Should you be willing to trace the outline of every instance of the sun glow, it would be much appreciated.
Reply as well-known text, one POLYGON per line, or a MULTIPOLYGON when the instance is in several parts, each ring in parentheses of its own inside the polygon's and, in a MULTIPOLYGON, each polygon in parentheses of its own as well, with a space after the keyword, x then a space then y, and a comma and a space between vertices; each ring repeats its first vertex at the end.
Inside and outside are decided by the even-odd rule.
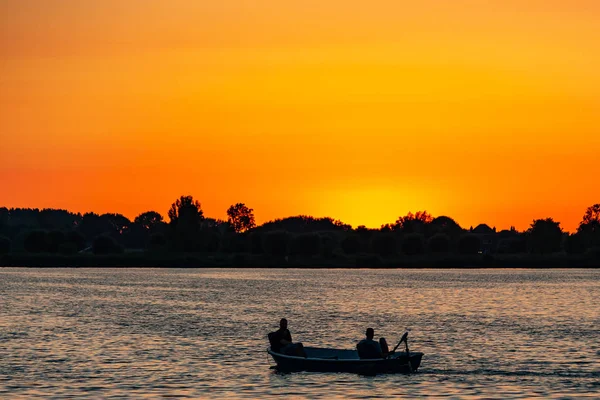
POLYGON ((598 201, 596 156, 600 151, 597 117, 600 110, 600 10, 597 2, 519 1, 426 0, 419 2, 380 0, 362 5, 335 0, 326 2, 257 0, 250 7, 243 1, 198 2, 191 0, 104 1, 10 0, 0 3, 0 182, 0 206, 69 208, 74 211, 121 212, 130 217, 152 208, 164 214, 172 200, 187 192, 200 199, 207 213, 222 218, 228 206, 243 200, 256 210, 257 222, 297 214, 327 215, 355 225, 380 226, 411 210, 426 209, 435 215, 448 214, 464 226, 481 223, 523 229, 535 218, 553 216, 572 231, 586 206, 598 201))

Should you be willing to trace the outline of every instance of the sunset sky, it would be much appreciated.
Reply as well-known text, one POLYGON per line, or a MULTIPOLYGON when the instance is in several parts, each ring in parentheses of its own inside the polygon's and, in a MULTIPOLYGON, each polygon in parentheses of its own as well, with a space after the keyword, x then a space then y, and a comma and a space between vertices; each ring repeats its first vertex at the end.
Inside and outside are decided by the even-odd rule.
POLYGON ((587 206, 600 202, 600 1, 594 0, 369 0, 0 0, 0 206, 65 208, 73 211, 120 212, 131 218, 148 209, 165 213, 178 195, 193 194, 209 216, 223 218, 230 203, 243 202, 254 208, 258 222, 298 214, 335 217, 351 224, 377 227, 413 210, 454 217, 464 228, 484 222, 501 229, 513 225, 524 230, 534 218, 553 216, 566 230, 574 230, 587 206))

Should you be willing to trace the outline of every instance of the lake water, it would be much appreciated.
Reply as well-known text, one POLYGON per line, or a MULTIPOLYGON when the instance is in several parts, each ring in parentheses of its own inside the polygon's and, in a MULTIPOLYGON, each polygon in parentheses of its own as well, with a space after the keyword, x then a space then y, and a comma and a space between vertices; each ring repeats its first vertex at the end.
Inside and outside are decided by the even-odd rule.
POLYGON ((0 398, 68 397, 77 398, 145 397, 256 398, 278 395, 300 398, 374 398, 430 396, 457 398, 547 398, 600 397, 600 270, 382 270, 110 269, 0 269, 0 398), (371 377, 348 374, 301 373, 281 374, 269 368, 274 362, 267 357, 266 333, 276 329, 280 318, 287 317, 294 340, 306 345, 351 348, 363 337, 365 328, 371 326, 393 346, 408 327, 411 350, 425 352, 421 368, 415 375, 382 375, 371 377))

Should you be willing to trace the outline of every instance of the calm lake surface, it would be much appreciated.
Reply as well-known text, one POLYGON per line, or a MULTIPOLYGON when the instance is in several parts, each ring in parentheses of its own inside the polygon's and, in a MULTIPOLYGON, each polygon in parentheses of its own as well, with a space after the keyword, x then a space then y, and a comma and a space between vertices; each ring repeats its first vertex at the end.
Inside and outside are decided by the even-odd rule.
POLYGON ((600 270, 378 270, 116 269, 0 269, 0 398, 68 397, 77 398, 145 397, 258 398, 276 394, 299 398, 378 398, 428 396, 458 398, 565 398, 600 398, 600 270), (301 373, 281 374, 269 368, 274 362, 268 359, 266 333, 276 329, 280 318, 287 317, 294 340, 309 345, 353 348, 368 326, 375 327, 376 337, 385 336, 393 347, 407 327, 412 350, 425 352, 420 372, 413 375, 384 375, 369 377, 350 374, 301 373))

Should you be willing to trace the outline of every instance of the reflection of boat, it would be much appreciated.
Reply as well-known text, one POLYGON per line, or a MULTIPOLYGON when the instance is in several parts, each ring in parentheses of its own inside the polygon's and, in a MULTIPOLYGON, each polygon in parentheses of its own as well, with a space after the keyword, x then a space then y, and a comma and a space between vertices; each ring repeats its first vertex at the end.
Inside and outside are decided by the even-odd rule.
POLYGON ((405 334, 394 350, 387 358, 367 359, 360 359, 356 350, 346 350, 310 347, 303 347, 307 357, 293 356, 275 352, 269 348, 267 351, 273 358, 277 364, 277 369, 284 371, 338 372, 348 372, 364 374, 389 373, 407 373, 416 372, 420 365, 423 353, 419 352, 410 352, 408 348, 407 339, 407 334, 405 334), (406 351, 402 352, 395 352, 396 348, 404 341, 406 344, 406 351))

